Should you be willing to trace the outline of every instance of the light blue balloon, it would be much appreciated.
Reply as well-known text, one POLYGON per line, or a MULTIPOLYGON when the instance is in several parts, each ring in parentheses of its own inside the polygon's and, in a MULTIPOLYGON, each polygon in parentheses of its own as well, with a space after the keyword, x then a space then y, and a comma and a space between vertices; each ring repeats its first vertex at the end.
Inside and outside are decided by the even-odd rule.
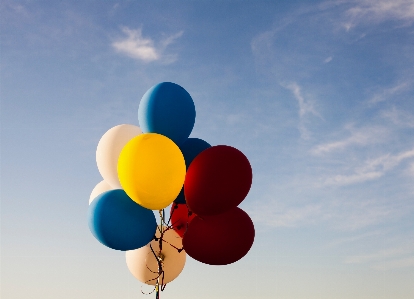
POLYGON ((138 118, 141 130, 145 133, 156 133, 161 134, 169 138, 179 145, 185 142, 189 136, 194 126, 196 114, 194 103, 189 93, 182 86, 169 82, 163 82, 152 87, 144 94, 139 105, 138 114, 138 118))
POLYGON ((156 219, 153 211, 145 208, 136 203, 121 189, 115 189, 103 193, 94 199, 89 206, 88 216, 89 228, 96 239, 104 245, 110 248, 123 251, 136 249, 146 245, 154 238, 157 227, 156 219))

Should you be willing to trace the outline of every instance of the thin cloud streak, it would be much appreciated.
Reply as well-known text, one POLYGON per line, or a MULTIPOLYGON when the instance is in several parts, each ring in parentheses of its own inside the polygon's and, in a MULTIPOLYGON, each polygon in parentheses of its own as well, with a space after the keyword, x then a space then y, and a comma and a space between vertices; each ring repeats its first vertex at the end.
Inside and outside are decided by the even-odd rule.
POLYGON ((275 204, 275 202, 265 206, 267 208, 253 209, 249 210, 249 214, 252 218, 255 223, 262 224, 266 226, 275 228, 282 227, 296 227, 313 222, 317 221, 320 217, 322 212, 321 209, 321 205, 317 204, 311 204, 303 206, 291 207, 286 207, 282 205, 275 204))
POLYGON ((402 248, 396 247, 398 248, 393 248, 382 250, 379 251, 371 254, 366 255, 362 255, 350 256, 345 259, 344 263, 349 264, 360 264, 374 261, 383 260, 383 259, 398 256, 404 254, 409 253, 413 250, 409 248, 402 248))
POLYGON ((125 27, 121 29, 126 35, 126 37, 112 43, 113 48, 118 52, 126 55, 134 59, 142 61, 147 63, 164 59, 167 63, 171 63, 175 61, 177 57, 171 57, 171 55, 165 55, 165 51, 167 47, 177 39, 183 35, 183 30, 177 33, 164 39, 159 42, 159 46, 156 46, 155 42, 150 38, 143 37, 141 28, 135 30, 125 27))
POLYGON ((310 153, 314 155, 320 155, 337 151, 343 150, 349 147, 354 145, 363 146, 380 142, 384 142, 389 133, 387 128, 380 127, 376 126, 366 127, 356 130, 349 126, 348 125, 348 129, 351 130, 351 136, 348 137, 342 140, 321 144, 311 149, 310 153))
MULTIPOLYGON (((357 3, 353 6, 344 12, 346 20, 343 26, 348 31, 354 27, 362 23, 379 23, 390 20, 395 20, 404 22, 409 26, 414 20, 414 2, 411 0, 395 0, 391 1, 387 0, 364 0, 360 1, 348 1, 351 3, 357 3)), ((341 4, 345 2, 340 1, 341 4)))
POLYGON ((414 267, 414 246, 411 241, 410 243, 397 247, 389 248, 380 250, 376 252, 368 254, 355 255, 346 257, 344 261, 345 264, 366 264, 370 265, 372 269, 383 271, 410 267, 414 267))
POLYGON ((414 128, 414 115, 411 114, 405 111, 400 110, 395 107, 390 108, 392 109, 382 111, 381 116, 382 117, 390 121, 396 125, 401 127, 410 128, 414 128))
POLYGON ((281 82, 281 86, 291 91, 294 97, 297 101, 299 106, 299 111, 298 111, 300 119, 299 123, 298 128, 303 139, 310 139, 310 133, 305 124, 305 117, 308 115, 312 115, 317 117, 322 118, 320 114, 315 110, 313 103, 308 100, 306 100, 302 94, 301 88, 296 82, 292 82, 287 84, 281 82))
POLYGON ((411 86, 411 82, 407 81, 403 82, 401 82, 389 88, 384 89, 380 92, 376 94, 369 100, 369 104, 376 104, 387 100, 393 96, 402 92, 409 90, 411 86))
POLYGON ((375 159, 366 161, 364 166, 356 168, 354 174, 348 175, 337 175, 333 177, 326 179, 325 185, 347 185, 365 182, 365 181, 377 179, 383 176, 389 171, 397 166, 404 160, 414 157, 414 149, 407 151, 403 152, 397 155, 392 155, 390 154, 384 155, 375 159))

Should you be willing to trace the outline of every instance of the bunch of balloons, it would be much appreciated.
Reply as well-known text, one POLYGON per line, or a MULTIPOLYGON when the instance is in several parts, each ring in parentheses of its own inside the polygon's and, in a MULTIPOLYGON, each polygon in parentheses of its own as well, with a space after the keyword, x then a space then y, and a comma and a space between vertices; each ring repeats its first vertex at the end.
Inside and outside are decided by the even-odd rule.
POLYGON ((212 146, 202 139, 188 138, 194 126, 196 114, 194 103, 188 92, 178 84, 163 82, 152 87, 144 95, 139 105, 138 116, 140 127, 126 124, 116 126, 107 131, 99 141, 96 153, 97 165, 103 179, 91 192, 88 218, 90 230, 98 241, 112 249, 126 251, 126 263, 133 276, 142 282, 154 286, 157 298, 167 283, 175 279, 183 270, 186 259, 186 254, 203 263, 213 265, 226 265, 237 261, 247 254, 253 244, 255 232, 253 223, 248 214, 238 207, 247 195, 252 183, 252 171, 249 161, 243 153, 232 147, 224 145, 212 146), (171 204, 169 220, 166 218, 164 209, 171 204), (158 224, 153 210, 159 211, 160 224, 158 224))

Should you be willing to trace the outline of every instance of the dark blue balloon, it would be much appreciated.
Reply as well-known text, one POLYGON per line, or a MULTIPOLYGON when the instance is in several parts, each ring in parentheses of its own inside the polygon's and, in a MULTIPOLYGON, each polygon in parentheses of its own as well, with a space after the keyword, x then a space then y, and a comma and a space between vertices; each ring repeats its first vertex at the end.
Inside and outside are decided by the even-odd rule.
POLYGON ((183 144, 179 146, 181 151, 182 151, 185 161, 187 169, 196 156, 206 149, 211 147, 211 145, 205 141, 201 139, 197 138, 188 138, 183 144))
POLYGON ((186 204, 186 201, 184 193, 184 187, 183 187, 180 192, 176 199, 174 201, 175 203, 180 204, 186 204))
POLYGON ((89 207, 88 216, 89 228, 96 239, 106 246, 114 249, 123 251, 136 249, 146 245, 152 240, 155 234, 157 226, 156 219, 153 211, 145 208, 136 203, 121 189, 114 189, 101 194, 92 201, 89 207))
POLYGON ((141 130, 145 133, 156 133, 161 134, 171 139, 178 145, 184 143, 190 134, 194 126, 196 113, 194 103, 189 93, 182 86, 169 82, 164 82, 156 85, 149 89, 143 96, 139 105, 138 114, 138 118, 141 130))
MULTIPOLYGON (((184 157, 187 169, 196 156, 206 149, 211 147, 211 145, 205 141, 201 139, 197 138, 188 138, 180 147, 184 157)), ((176 203, 182 204, 186 203, 186 202, 183 189, 181 189, 181 191, 177 197, 174 201, 176 203)))

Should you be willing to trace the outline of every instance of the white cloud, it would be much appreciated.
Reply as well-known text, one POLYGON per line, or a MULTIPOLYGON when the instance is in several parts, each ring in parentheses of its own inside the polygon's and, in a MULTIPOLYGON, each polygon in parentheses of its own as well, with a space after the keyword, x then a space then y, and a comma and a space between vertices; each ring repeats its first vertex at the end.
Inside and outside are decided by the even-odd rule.
POLYGON ((383 127, 373 126, 369 126, 362 128, 358 129, 354 129, 352 125, 348 125, 346 129, 351 131, 351 136, 344 139, 332 142, 321 144, 313 148, 310 152, 314 155, 319 155, 336 151, 343 150, 351 146, 355 146, 356 145, 361 146, 365 146, 369 144, 372 144, 381 142, 385 142, 387 137, 389 134, 388 129, 383 127))
POLYGON ((337 229, 344 231, 355 231, 364 228, 377 225, 377 224, 385 222, 388 220, 400 217, 404 212, 398 207, 396 207, 378 198, 374 200, 368 200, 358 199, 361 201, 352 201, 349 199, 345 199, 349 202, 340 202, 338 201, 334 204, 338 207, 333 206, 328 208, 334 212, 332 212, 333 226, 337 229))
POLYGON ((391 109, 383 111, 381 114, 382 117, 389 120, 396 125, 399 126, 411 128, 414 128, 414 115, 413 115, 406 111, 399 110, 395 107, 392 107, 391 109))
POLYGON ((230 114, 226 116, 227 123, 231 125, 235 125, 240 123, 246 118, 245 115, 241 114, 230 114))
POLYGON ((345 258, 344 263, 349 264, 368 264, 373 269, 383 271, 402 268, 414 267, 414 247, 411 241, 398 247, 394 247, 380 250, 376 252, 365 254, 349 256, 345 258))
POLYGON ((298 103, 299 109, 298 113, 299 113, 300 120, 298 128, 303 139, 310 139, 310 133, 307 128, 305 124, 305 117, 308 115, 318 116, 316 117, 322 118, 320 114, 316 110, 313 103, 309 100, 305 100, 304 96, 302 95, 301 88, 296 82, 292 82, 287 84, 283 83, 282 82, 281 86, 291 91, 298 103))
POLYGON ((408 173, 409 175, 414 177, 414 163, 411 163, 408 169, 408 173))
POLYGON ((374 171, 372 172, 358 173, 350 175, 336 175, 326 180, 325 184, 328 185, 347 185, 351 184, 360 183, 367 181, 376 179, 382 176, 383 174, 382 172, 374 171))
POLYGON ((361 0, 357 1, 348 1, 353 5, 345 13, 346 19, 344 26, 347 31, 361 23, 378 23, 390 20, 395 20, 404 22, 410 25, 414 20, 414 1, 410 0, 361 0))
POLYGON ((331 62, 333 58, 334 57, 330 56, 328 57, 323 61, 325 64, 331 62))
POLYGON ((357 235, 354 235, 350 237, 345 237, 339 238, 334 240, 328 244, 327 243, 327 247, 332 247, 343 246, 343 244, 358 242, 362 240, 366 240, 372 237, 377 236, 384 235, 385 231, 377 230, 376 231, 372 231, 370 232, 357 235))
POLYGON ((327 179, 325 182, 326 185, 346 185, 365 182, 365 181, 372 180, 382 177, 386 173, 400 164, 404 160, 414 157, 414 149, 407 151, 403 152, 397 155, 393 155, 389 154, 370 160, 366 161, 364 165, 360 167, 355 168, 353 174, 349 175, 337 175, 327 179))
POLYGON ((321 216, 321 205, 317 204, 310 204, 302 206, 291 207, 287 207, 274 201, 269 203, 265 205, 261 205, 260 208, 254 208, 249 210, 249 214, 255 223, 260 223, 272 228, 283 227, 295 227, 314 222, 320 220, 321 216))
POLYGON ((127 26, 121 29, 127 36, 112 43, 112 45, 117 52, 124 54, 134 59, 140 60, 146 62, 151 62, 159 60, 169 63, 174 62, 177 58, 173 55, 166 55, 165 52, 166 48, 178 38, 182 36, 183 31, 178 32, 178 33, 171 36, 165 38, 158 43, 158 45, 150 38, 143 37, 141 28, 137 29, 129 29, 127 26))
POLYGON ((301 91, 301 87, 295 82, 293 82, 282 86, 290 90, 293 94, 299 105, 299 116, 302 117, 306 114, 312 114, 316 116, 320 116, 316 111, 313 106, 313 104, 308 101, 305 101, 304 96, 303 98, 301 91))
POLYGON ((411 251, 409 248, 405 248, 395 247, 397 248, 392 248, 378 251, 378 252, 373 253, 365 255, 361 255, 351 256, 347 257, 344 262, 348 264, 360 264, 369 262, 374 261, 382 260, 386 258, 398 256, 402 254, 408 253, 411 251))
POLYGON ((405 82, 400 82, 393 86, 389 88, 386 88, 379 92, 373 95, 369 101, 370 104, 374 104, 385 101, 392 97, 393 96, 405 91, 409 90, 411 86, 412 85, 410 81, 403 81, 405 82))

